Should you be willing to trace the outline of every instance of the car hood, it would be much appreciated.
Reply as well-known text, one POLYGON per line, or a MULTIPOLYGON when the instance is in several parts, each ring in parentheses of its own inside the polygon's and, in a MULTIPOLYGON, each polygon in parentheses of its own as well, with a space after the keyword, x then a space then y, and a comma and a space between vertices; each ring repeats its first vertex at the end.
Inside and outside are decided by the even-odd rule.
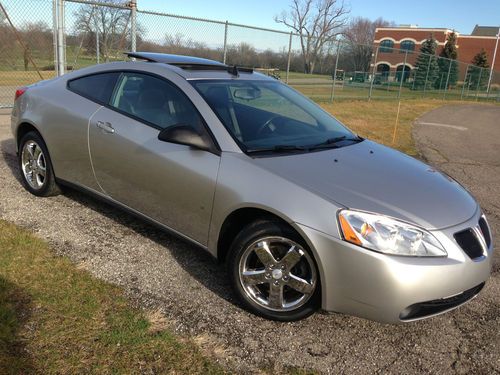
POLYGON ((254 158, 253 162, 265 169, 309 190, 322 197, 341 206, 383 214, 411 222, 428 229, 437 229, 452 226, 470 219, 477 210, 477 204, 473 197, 453 179, 431 167, 411 157, 390 148, 366 140, 359 143, 339 148, 307 153, 259 158, 254 158))

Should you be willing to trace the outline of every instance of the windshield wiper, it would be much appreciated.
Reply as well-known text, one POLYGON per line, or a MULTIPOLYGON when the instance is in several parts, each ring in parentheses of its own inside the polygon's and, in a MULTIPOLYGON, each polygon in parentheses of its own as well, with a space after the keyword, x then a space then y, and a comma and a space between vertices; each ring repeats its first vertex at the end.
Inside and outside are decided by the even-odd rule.
POLYGON ((337 142, 346 141, 361 142, 363 139, 359 137, 353 138, 348 138, 344 134, 344 136, 335 137, 333 138, 329 138, 323 142, 310 146, 309 149, 314 150, 312 149, 329 148, 338 148, 337 142))
POLYGON ((301 151, 306 151, 309 149, 308 148, 296 145, 277 145, 272 147, 266 148, 249 149, 246 151, 248 154, 263 153, 269 152, 276 153, 288 152, 301 151))

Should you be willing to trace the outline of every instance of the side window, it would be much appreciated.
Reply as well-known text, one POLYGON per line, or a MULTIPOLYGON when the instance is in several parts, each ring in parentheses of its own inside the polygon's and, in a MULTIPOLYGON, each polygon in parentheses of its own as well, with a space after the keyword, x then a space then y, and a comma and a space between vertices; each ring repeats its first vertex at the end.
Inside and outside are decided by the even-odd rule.
POLYGON ((164 80, 150 75, 132 72, 126 72, 121 74, 111 101, 111 106, 122 112, 126 113, 159 127, 164 128, 179 124, 188 125, 192 126, 200 132, 203 127, 203 123, 194 106, 184 94, 178 88, 164 80))
POLYGON ((400 43, 400 53, 410 52, 415 50, 415 44, 414 42, 409 40, 405 40, 400 43))
POLYGON ((101 73, 82 77, 71 80, 68 83, 68 88, 72 91, 99 103, 103 104, 107 104, 109 101, 117 79, 120 74, 117 72, 111 72, 107 73, 101 73))
POLYGON ((389 39, 385 39, 380 42, 380 47, 379 52, 388 53, 392 53, 393 51, 394 43, 393 41, 389 39))

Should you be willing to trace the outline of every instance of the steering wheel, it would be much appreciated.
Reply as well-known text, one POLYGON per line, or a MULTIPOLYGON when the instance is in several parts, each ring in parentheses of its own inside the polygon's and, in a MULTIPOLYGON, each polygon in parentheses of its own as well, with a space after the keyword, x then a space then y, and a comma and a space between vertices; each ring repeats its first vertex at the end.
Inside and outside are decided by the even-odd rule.
POLYGON ((271 133, 276 131, 269 127, 269 125, 273 123, 273 121, 279 118, 283 118, 283 116, 279 115, 275 115, 268 119, 265 123, 260 126, 256 133, 258 135, 259 135, 268 127, 271 133))

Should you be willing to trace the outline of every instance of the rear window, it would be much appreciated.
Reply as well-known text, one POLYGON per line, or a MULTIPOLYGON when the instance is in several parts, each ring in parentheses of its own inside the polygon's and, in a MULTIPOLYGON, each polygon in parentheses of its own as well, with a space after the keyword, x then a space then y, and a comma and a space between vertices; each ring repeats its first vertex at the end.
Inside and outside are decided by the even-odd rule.
POLYGON ((101 73, 74 79, 68 82, 68 87, 70 90, 87 98, 102 104, 108 104, 109 101, 119 74, 118 72, 111 72, 107 73, 101 73))

